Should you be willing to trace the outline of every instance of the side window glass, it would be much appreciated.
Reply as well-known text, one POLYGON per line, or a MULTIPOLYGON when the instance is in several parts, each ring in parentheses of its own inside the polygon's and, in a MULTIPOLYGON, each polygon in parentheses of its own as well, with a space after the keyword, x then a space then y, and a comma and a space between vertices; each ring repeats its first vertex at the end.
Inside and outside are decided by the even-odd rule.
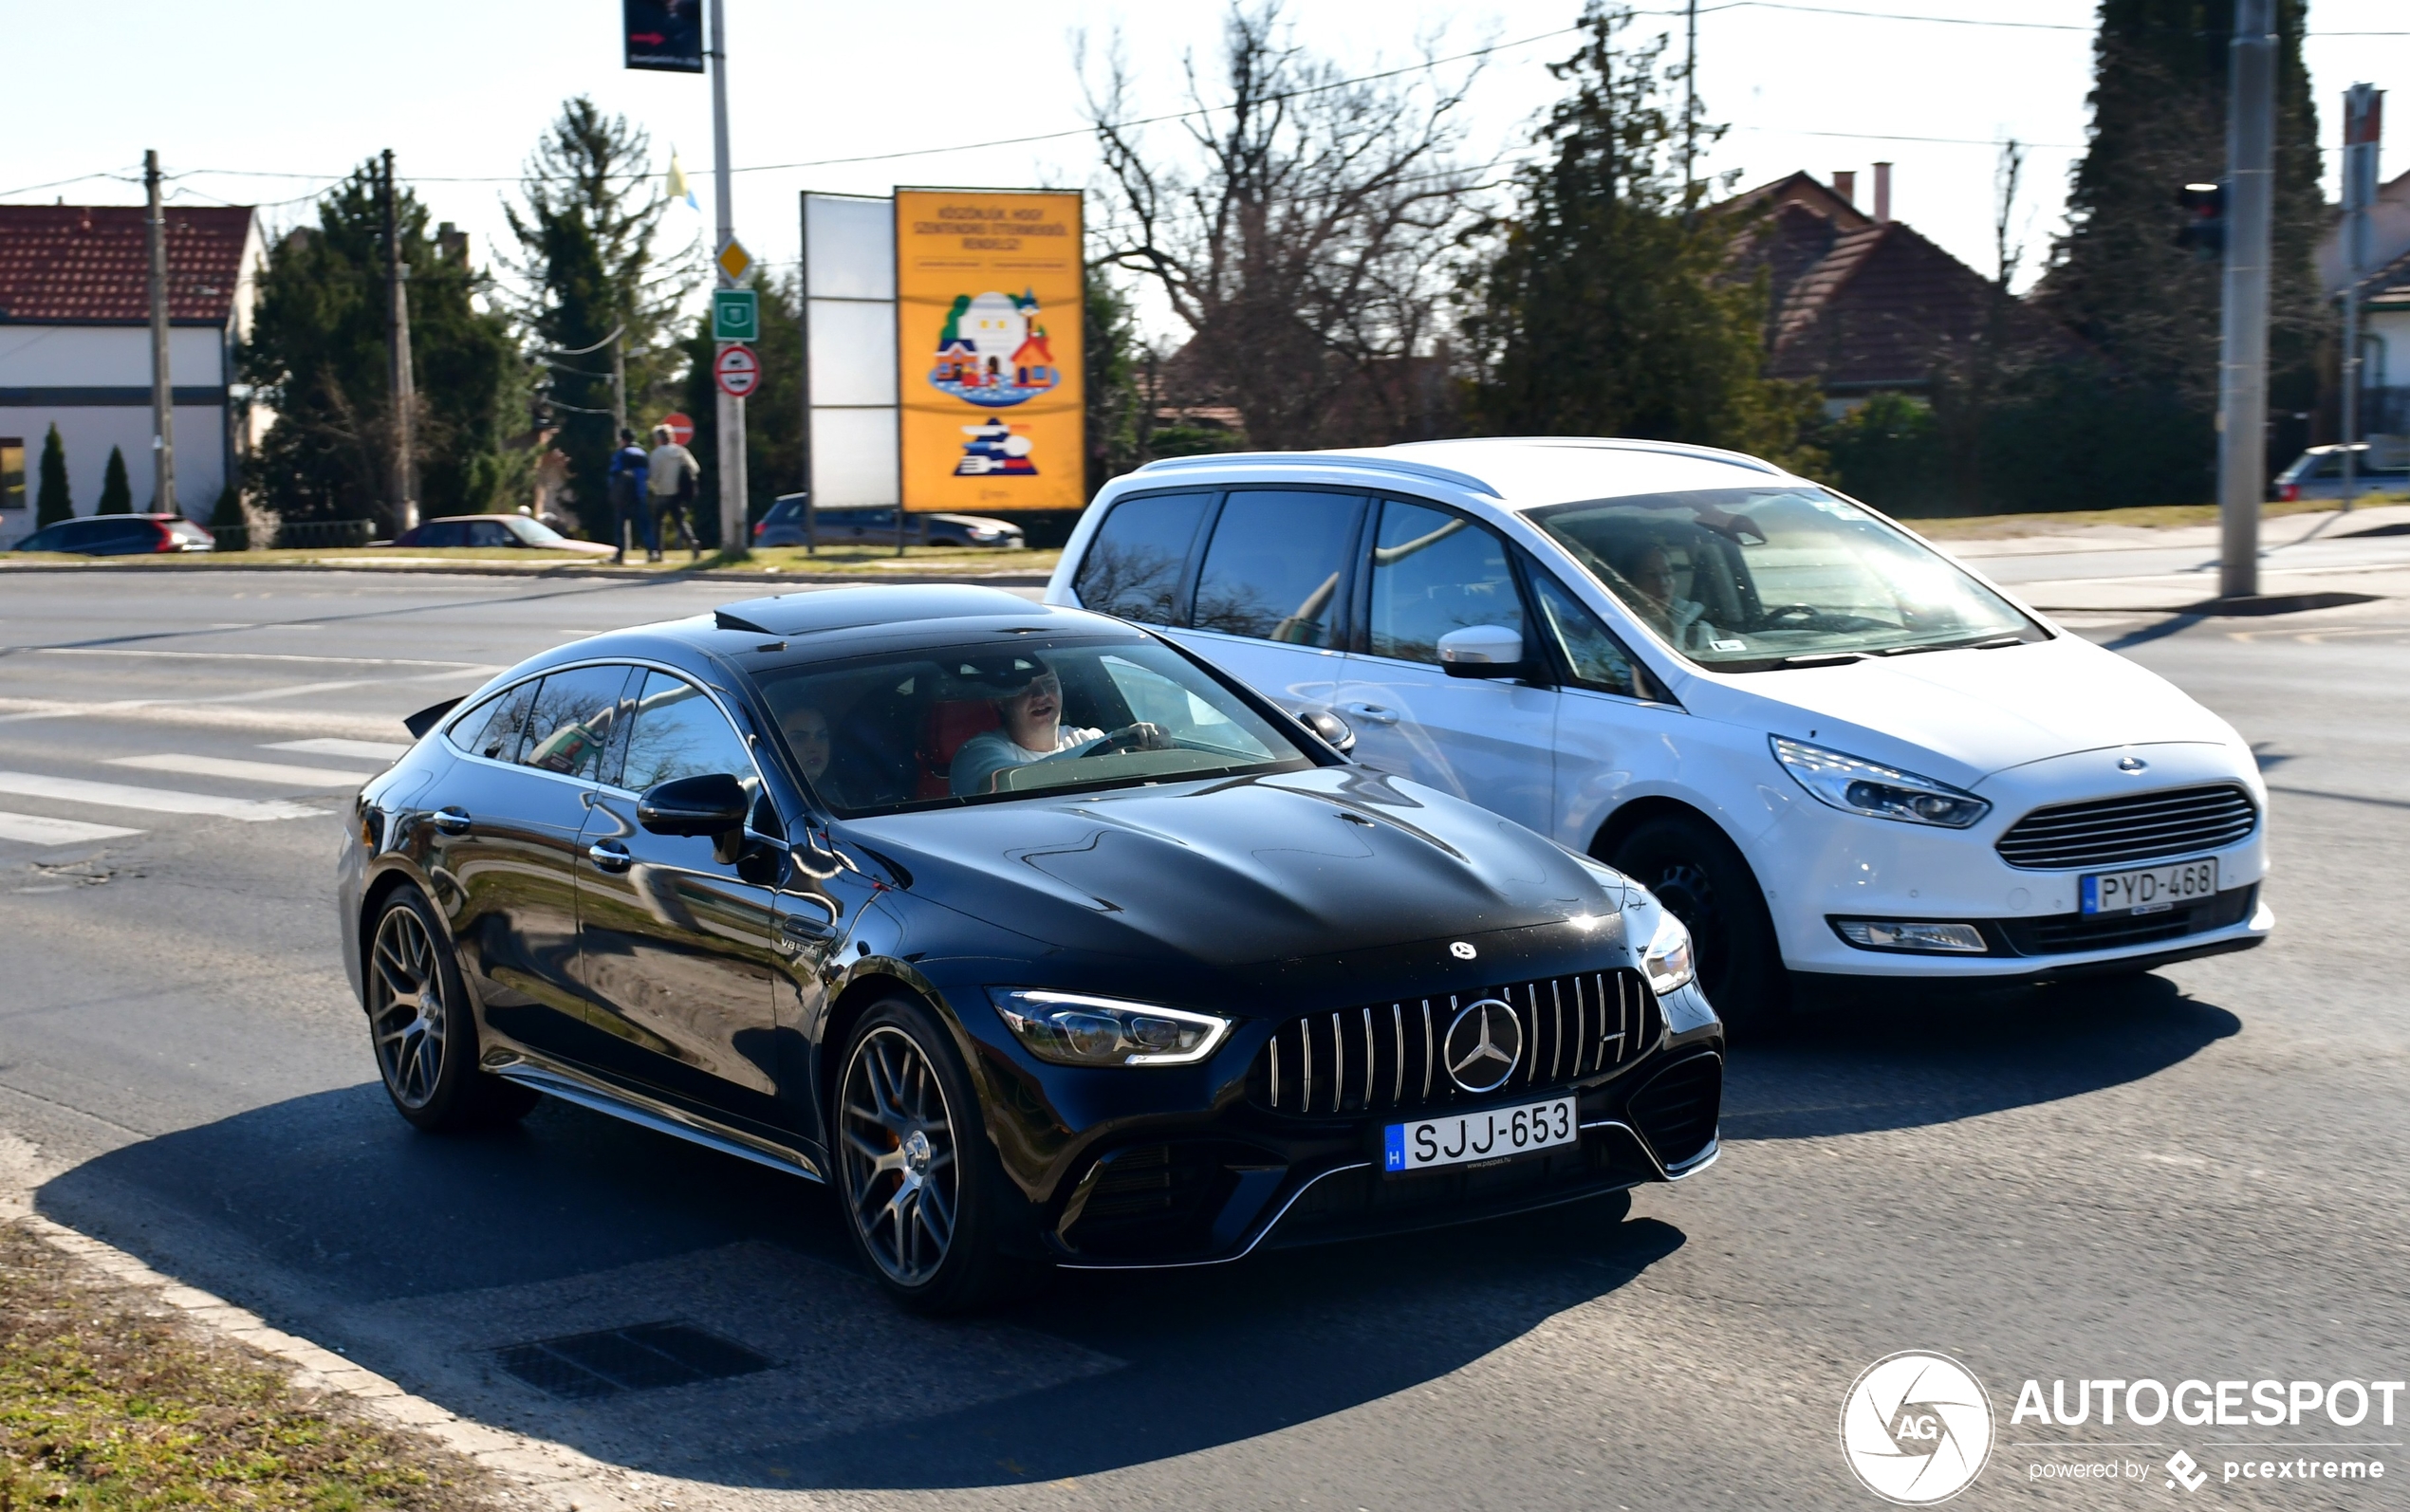
POLYGON ((1204 561, 1192 622, 1197 628, 1304 646, 1333 646, 1343 606, 1338 592, 1354 538, 1361 499, 1350 495, 1309 491, 1249 490, 1232 492, 1222 509, 1204 561))
POLYGON ((469 538, 468 544, 480 547, 507 547, 516 544, 515 539, 501 523, 489 521, 468 522, 469 538))
POLYGON ((1199 493, 1161 495, 1128 500, 1115 506, 1094 537, 1073 585, 1082 604, 1090 609, 1133 620, 1161 624, 1171 623, 1200 518, 1212 495, 1199 493))
POLYGON ((692 683, 659 672, 647 671, 637 704, 621 786, 640 792, 665 781, 719 772, 736 776, 750 786, 758 780, 746 744, 710 698, 692 683))
POLYGON ((454 745, 467 752, 508 763, 516 762, 528 710, 535 699, 541 680, 528 680, 496 696, 453 724, 449 737, 454 745))
POLYGON ((1438 639, 1450 632, 1477 625, 1496 625, 1524 634, 1524 615, 1504 544, 1488 530, 1460 517, 1418 505, 1384 501, 1371 560, 1369 651, 1376 655, 1437 664, 1438 639))
POLYGON ((531 710, 520 764, 589 781, 604 781, 606 757, 611 754, 615 737, 625 720, 621 702, 629 669, 622 665, 581 668, 546 676, 531 710))
POLYGON ((1577 683, 1582 686, 1634 698, 1652 697, 1649 682, 1614 634, 1591 612, 1548 572, 1535 569, 1532 574, 1536 598, 1577 683))

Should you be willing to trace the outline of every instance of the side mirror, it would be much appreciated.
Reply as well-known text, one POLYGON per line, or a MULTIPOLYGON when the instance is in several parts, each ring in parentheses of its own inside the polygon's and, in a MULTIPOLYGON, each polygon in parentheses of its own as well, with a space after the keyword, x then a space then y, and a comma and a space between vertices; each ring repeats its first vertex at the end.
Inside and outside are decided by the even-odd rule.
POLYGON ((638 821, 647 830, 658 835, 720 837, 742 829, 751 805, 751 797, 734 775, 716 773, 672 780, 654 786, 641 795, 637 805, 638 821))
POLYGON ((1356 736, 1350 726, 1337 714, 1328 710, 1311 710, 1299 716, 1301 721, 1327 745, 1343 755, 1350 753, 1356 745, 1356 736))
POLYGON ((1436 646, 1442 668, 1451 676, 1493 678, 1521 676, 1526 673, 1523 640, 1518 632, 1499 625, 1475 625, 1441 635, 1436 646))

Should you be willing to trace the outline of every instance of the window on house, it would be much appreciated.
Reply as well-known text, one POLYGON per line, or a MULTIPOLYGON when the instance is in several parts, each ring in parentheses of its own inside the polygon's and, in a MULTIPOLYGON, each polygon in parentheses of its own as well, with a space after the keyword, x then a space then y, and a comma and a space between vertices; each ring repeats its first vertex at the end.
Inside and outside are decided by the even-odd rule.
POLYGON ((25 462, 25 443, 22 438, 0 437, 0 509, 24 509, 27 506, 27 490, 25 462))

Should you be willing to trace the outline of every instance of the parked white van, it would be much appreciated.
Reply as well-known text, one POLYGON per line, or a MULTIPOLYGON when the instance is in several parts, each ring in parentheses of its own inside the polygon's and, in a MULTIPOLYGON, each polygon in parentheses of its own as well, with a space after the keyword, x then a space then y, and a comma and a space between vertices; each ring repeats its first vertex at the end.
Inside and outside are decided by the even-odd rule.
POLYGON ((1794 972, 1839 978, 2036 979, 2132 970, 2261 943, 2273 920, 2263 902, 2265 789, 2252 752, 2230 726, 2153 673, 2063 629, 1875 511, 1763 461, 1713 449, 1605 438, 1452 440, 1354 452, 1220 454, 1153 463, 1106 486, 1075 530, 1046 597, 1154 625, 1306 717, 1337 714, 1364 765, 1471 800, 1619 868, 1652 889, 1694 931, 1703 986, 1727 1017, 1765 1016, 1787 1004, 1794 972))

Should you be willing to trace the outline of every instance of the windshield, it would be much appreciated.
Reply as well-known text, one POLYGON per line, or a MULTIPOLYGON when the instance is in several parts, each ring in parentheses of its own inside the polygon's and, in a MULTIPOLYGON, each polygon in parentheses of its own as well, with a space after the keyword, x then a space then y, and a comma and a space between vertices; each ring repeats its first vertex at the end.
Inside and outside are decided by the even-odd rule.
POLYGON ((510 516, 505 518, 505 525, 529 546, 549 546, 567 544, 565 538, 539 521, 524 516, 510 516))
POLYGON ((1755 671, 1827 655, 1900 654, 2003 639, 2041 640, 2046 633, 2013 606, 1934 551, 1846 500, 1810 486, 1699 490, 1569 504, 1533 511, 1529 515, 1638 618, 1691 661, 1720 671, 1755 671))
POLYGON ((1062 643, 1030 636, 1024 639, 755 672, 793 762, 825 802, 847 818, 950 804, 997 802, 1045 791, 1122 787, 1194 778, 1300 769, 1311 760, 1234 694, 1167 647, 1149 642, 1062 643))

